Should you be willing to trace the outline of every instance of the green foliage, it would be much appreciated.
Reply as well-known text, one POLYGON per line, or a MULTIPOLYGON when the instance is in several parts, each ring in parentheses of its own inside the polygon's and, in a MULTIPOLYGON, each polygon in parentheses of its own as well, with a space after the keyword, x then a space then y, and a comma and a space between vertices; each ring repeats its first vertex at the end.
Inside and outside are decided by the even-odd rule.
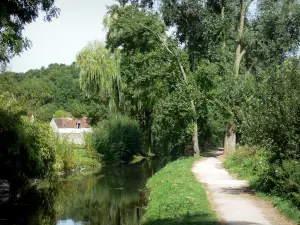
POLYGON ((53 134, 48 123, 31 122, 25 117, 21 115, 25 113, 17 100, 13 98, 6 92, 0 94, 0 140, 2 147, 0 153, 0 159, 2 163, 0 166, 0 178, 9 180, 11 187, 11 192, 17 195, 17 190, 27 184, 33 179, 44 179, 53 178, 56 173, 60 172, 73 170, 83 168, 95 168, 99 167, 98 159, 85 151, 79 151, 75 145, 71 144, 65 140, 61 140, 53 134))
POLYGON ((105 48, 105 44, 96 41, 90 43, 77 54, 76 59, 76 63, 80 70, 80 81, 81 87, 87 94, 91 95, 100 93, 105 94, 112 95, 114 82, 120 85, 119 67, 119 62, 120 58, 119 54, 117 50, 112 54, 105 48))
POLYGON ((159 150, 159 152, 163 152, 167 155, 172 151, 177 149, 177 152, 180 153, 184 150, 185 144, 189 143, 193 129, 191 124, 191 120, 192 116, 189 102, 185 101, 187 93, 183 89, 181 93, 180 91, 174 93, 167 96, 156 104, 154 110, 154 116, 152 128, 154 138, 154 142, 155 148, 159 150))
POLYGON ((279 164, 283 159, 289 159, 300 160, 300 135, 299 131, 300 111, 299 105, 300 97, 300 86, 299 74, 300 68, 297 59, 291 59, 282 66, 277 68, 275 72, 271 73, 272 69, 264 71, 256 82, 253 78, 251 82, 248 82, 245 91, 251 94, 241 107, 243 111, 240 112, 242 139, 244 142, 250 145, 259 145, 267 149, 272 152, 272 162, 279 160, 279 164))
POLYGON ((55 165, 56 171, 68 171, 75 168, 76 166, 75 157, 75 145, 68 142, 67 140, 61 139, 58 137, 53 138, 56 150, 56 163, 55 165))
POLYGON ((77 171, 83 169, 95 169, 99 168, 100 164, 99 161, 99 157, 95 150, 89 148, 87 149, 77 145, 69 142, 68 140, 59 138, 60 137, 54 137, 53 142, 55 146, 56 153, 56 157, 55 170, 59 173, 64 172, 71 173, 69 172, 77 171))
POLYGON ((195 159, 191 158, 187 158, 178 160, 169 164, 149 179, 146 186, 150 191, 149 201, 146 213, 143 218, 142 224, 151 225, 174 225, 185 224, 189 225, 204 224, 218 224, 219 222, 214 211, 212 210, 204 188, 196 179, 194 175, 191 171, 195 159))
POLYGON ((7 171, 1 175, 11 183, 13 191, 25 184, 27 184, 30 179, 51 177, 54 173, 55 153, 55 148, 51 141, 51 133, 48 124, 46 125, 38 123, 30 123, 27 118, 22 118, 21 116, 22 112, 20 107, 15 103, 15 100, 7 96, 3 98, 4 95, 1 95, 3 101, 0 101, 0 112, 1 116, 0 129, 0 140, 2 147, 0 153, 1 167, 1 171, 7 171))
POLYGON ((254 148, 239 148, 232 156, 225 161, 225 165, 231 172, 236 173, 243 178, 249 180, 250 185, 254 190, 262 193, 270 198, 279 208, 286 215, 290 218, 298 222, 300 221, 300 214, 298 213, 300 208, 300 197, 299 193, 300 183, 299 175, 300 171, 300 165, 298 160, 288 159, 284 160, 280 163, 276 162, 271 162, 274 154, 266 149, 259 150, 254 148))
POLYGON ((155 13, 144 10, 140 10, 135 6, 130 6, 120 7, 116 5, 110 6, 109 16, 105 22, 105 26, 109 28, 107 35, 107 44, 110 49, 115 49, 122 46, 121 52, 128 53, 132 51, 147 52, 152 49, 157 48, 158 42, 156 35, 160 35, 165 33, 166 27, 161 20, 155 13))
POLYGON ((109 161, 120 160, 129 161, 133 155, 137 155, 142 153, 141 132, 140 132, 138 123, 135 121, 125 117, 119 117, 117 118, 102 122, 94 128, 93 137, 93 144, 97 152, 103 156, 103 161, 109 161))
POLYGON ((69 113, 63 110, 58 110, 53 114, 53 118, 62 118, 67 117, 71 117, 73 116, 69 113))

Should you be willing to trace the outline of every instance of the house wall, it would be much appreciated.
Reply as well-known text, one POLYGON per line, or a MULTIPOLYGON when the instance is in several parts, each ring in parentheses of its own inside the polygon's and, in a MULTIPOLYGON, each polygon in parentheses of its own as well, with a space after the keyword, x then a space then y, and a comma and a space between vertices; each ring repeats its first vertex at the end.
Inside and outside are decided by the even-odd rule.
POLYGON ((58 128, 54 120, 52 119, 50 123, 50 125, 55 133, 56 131, 57 133, 58 128))
POLYGON ((60 128, 57 131, 57 135, 58 133, 59 137, 64 138, 68 140, 73 143, 78 144, 84 144, 84 134, 92 132, 92 129, 90 128, 74 129, 76 128, 60 128))

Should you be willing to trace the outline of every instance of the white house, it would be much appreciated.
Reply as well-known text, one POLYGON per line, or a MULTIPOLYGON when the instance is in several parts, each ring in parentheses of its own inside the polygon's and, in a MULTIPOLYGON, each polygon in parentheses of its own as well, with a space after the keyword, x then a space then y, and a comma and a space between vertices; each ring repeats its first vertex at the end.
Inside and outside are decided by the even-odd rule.
POLYGON ((53 131, 59 135, 59 137, 65 138, 71 142, 75 143, 76 144, 84 144, 84 133, 92 132, 92 128, 90 128, 88 119, 86 118, 79 118, 81 119, 73 118, 53 118, 50 123, 51 128, 52 127, 53 131))

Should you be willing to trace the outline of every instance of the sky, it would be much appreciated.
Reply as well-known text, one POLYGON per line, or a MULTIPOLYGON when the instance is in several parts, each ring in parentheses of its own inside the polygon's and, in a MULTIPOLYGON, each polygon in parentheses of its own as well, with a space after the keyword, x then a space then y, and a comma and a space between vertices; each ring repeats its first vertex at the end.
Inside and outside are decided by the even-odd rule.
POLYGON ((8 69, 15 72, 25 72, 31 69, 39 69, 43 66, 46 67, 52 63, 59 63, 70 64, 75 61, 76 54, 89 42, 95 40, 104 41, 106 33, 102 24, 103 18, 107 11, 106 7, 115 3, 115 0, 56 0, 55 5, 62 10, 59 17, 52 20, 52 22, 44 22, 43 16, 39 17, 36 21, 26 26, 23 35, 32 41, 32 47, 12 59, 8 69))

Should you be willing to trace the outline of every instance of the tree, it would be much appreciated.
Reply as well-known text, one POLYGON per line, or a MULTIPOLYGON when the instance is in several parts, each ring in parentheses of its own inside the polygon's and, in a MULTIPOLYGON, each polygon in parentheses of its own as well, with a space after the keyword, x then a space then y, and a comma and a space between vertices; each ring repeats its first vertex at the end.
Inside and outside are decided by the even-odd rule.
MULTIPOLYGON (((247 13, 252 0, 244 0, 240 2, 240 12, 238 29, 235 33, 237 34, 236 41, 236 50, 232 78, 228 78, 235 90, 241 90, 243 80, 242 76, 249 73, 260 76, 261 72, 270 65, 274 65, 274 69, 280 64, 289 56, 293 56, 298 49, 300 41, 300 31, 299 27, 300 23, 299 17, 300 15, 300 3, 296 1, 277 1, 274 5, 274 1, 262 0, 257 2, 258 11, 255 19, 247 18, 247 13)), ((238 110, 233 109, 242 104, 241 99, 244 91, 231 95, 232 91, 228 91, 229 107, 231 110, 231 115, 227 124, 226 131, 224 149, 225 153, 230 154, 235 150, 236 136, 236 132, 239 125, 239 120, 237 113, 238 110)))
POLYGON ((64 118, 71 117, 73 116, 69 113, 63 110, 58 110, 53 114, 53 118, 64 118))
POLYGON ((61 11, 54 5, 54 0, 31 0, 24 2, 15 1, 7 0, 2 0, 0 4, 0 61, 1 65, 7 64, 13 56, 20 53, 25 49, 29 48, 31 44, 29 40, 25 37, 23 37, 22 32, 24 30, 24 26, 34 21, 38 16, 40 12, 45 12, 44 21, 51 21, 52 17, 57 17, 61 11))
MULTIPOLYGON (((239 21, 237 30, 235 58, 234 62, 233 71, 233 82, 236 82, 240 72, 240 67, 241 61, 243 58, 246 52, 245 45, 244 47, 245 42, 244 40, 245 24, 247 8, 249 7, 252 1, 253 0, 241 0, 240 3, 240 10, 239 21)), ((234 112, 232 112, 228 122, 226 126, 226 130, 224 144, 224 153, 229 155, 236 150, 236 128, 234 124, 234 112)), ((230 108, 234 107, 231 104, 230 108)), ((232 99, 233 96, 228 97, 232 99)))
MULTIPOLYGON (((178 68, 172 72, 177 77, 173 80, 177 80, 180 73, 179 80, 187 85, 188 85, 188 77, 187 72, 190 68, 185 66, 179 53, 181 51, 169 41, 165 33, 166 28, 157 15, 151 12, 148 12, 142 9, 140 10, 135 6, 124 6, 126 7, 111 6, 109 13, 109 17, 105 22, 109 29, 107 36, 108 47, 115 49, 119 47, 122 47, 121 53, 125 58, 134 54, 138 55, 141 53, 146 55, 156 51, 157 49, 162 47, 164 50, 164 56, 163 61, 167 60, 176 66, 178 68)), ((192 120, 193 132, 192 136, 195 156, 199 156, 200 151, 198 141, 197 113, 195 107, 194 99, 190 96, 188 101, 190 102, 190 109, 193 115, 192 120)), ((155 83, 158 82, 152 77, 151 82, 155 83)), ((141 61, 136 67, 142 67, 141 61)))
POLYGON ((100 94, 107 97, 110 107, 115 110, 120 107, 121 95, 121 80, 119 68, 120 55, 118 50, 114 51, 114 53, 111 53, 106 49, 104 44, 95 41, 90 43, 84 48, 79 52, 76 58, 76 63, 80 70, 80 84, 82 89, 89 95, 95 95, 100 94))
POLYGON ((266 68, 266 62, 273 64, 275 69, 276 63, 281 63, 288 55, 295 55, 299 45, 299 2, 295 1, 275 1, 263 0, 255 2, 250 0, 236 1, 210 0, 205 2, 193 1, 177 1, 163 0, 161 10, 163 19, 167 25, 176 27, 176 36, 180 42, 182 42, 189 53, 192 72, 202 60, 207 59, 219 66, 219 74, 221 79, 219 84, 214 87, 219 89, 219 95, 215 96, 215 104, 219 105, 223 115, 226 125, 225 146, 225 152, 231 153, 235 148, 236 134, 240 125, 240 119, 238 115, 239 108, 242 103, 243 96, 242 85, 244 74, 249 73, 257 74, 264 68, 266 68), (257 5, 257 11, 253 17, 249 16, 249 7, 251 3, 257 5))

